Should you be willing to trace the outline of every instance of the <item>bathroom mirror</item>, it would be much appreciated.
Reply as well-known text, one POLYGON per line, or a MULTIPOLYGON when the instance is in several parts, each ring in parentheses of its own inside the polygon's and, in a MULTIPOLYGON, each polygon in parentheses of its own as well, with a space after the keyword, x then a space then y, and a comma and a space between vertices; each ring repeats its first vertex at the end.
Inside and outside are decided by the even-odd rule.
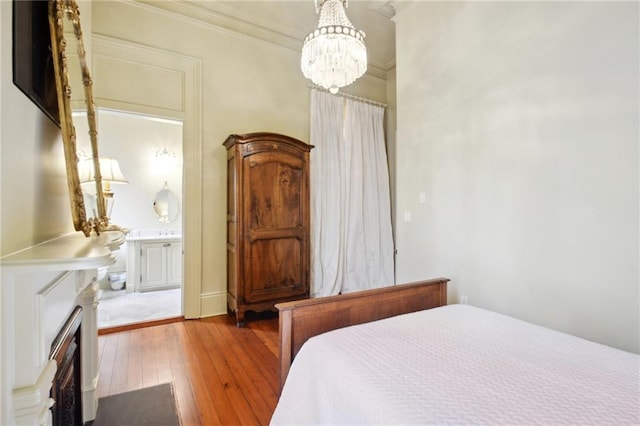
POLYGON ((78 6, 75 0, 49 0, 49 27, 51 35, 51 44, 63 142, 72 217, 75 230, 82 231, 88 238, 93 230, 97 233, 114 227, 109 225, 101 180, 98 150, 95 107, 93 102, 92 81, 86 60, 86 56, 78 6), (75 127, 73 121, 72 106, 80 97, 84 101, 80 108, 85 109, 88 122, 91 156, 94 160, 95 174, 95 190, 97 209, 88 215, 78 174, 78 153, 75 127))
POLYGON ((169 188, 166 182, 163 187, 156 195, 153 204, 153 210, 161 223, 171 223, 176 220, 179 212, 179 197, 169 188))

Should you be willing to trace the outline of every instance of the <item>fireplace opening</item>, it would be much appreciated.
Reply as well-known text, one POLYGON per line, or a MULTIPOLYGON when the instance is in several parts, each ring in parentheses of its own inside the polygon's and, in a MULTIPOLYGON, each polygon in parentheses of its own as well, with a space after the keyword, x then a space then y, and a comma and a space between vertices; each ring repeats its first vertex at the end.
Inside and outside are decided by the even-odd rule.
POLYGON ((49 359, 56 361, 57 369, 49 396, 55 401, 51 409, 53 426, 83 426, 82 410, 81 369, 81 334, 82 308, 77 305, 52 343, 49 359))

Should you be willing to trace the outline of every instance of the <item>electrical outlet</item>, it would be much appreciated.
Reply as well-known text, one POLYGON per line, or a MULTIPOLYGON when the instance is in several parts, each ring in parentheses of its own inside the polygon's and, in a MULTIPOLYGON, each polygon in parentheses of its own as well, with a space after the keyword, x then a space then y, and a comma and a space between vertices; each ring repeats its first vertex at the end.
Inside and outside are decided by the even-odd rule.
POLYGON ((462 295, 460 298, 461 305, 462 304, 468 304, 468 297, 466 295, 462 295))

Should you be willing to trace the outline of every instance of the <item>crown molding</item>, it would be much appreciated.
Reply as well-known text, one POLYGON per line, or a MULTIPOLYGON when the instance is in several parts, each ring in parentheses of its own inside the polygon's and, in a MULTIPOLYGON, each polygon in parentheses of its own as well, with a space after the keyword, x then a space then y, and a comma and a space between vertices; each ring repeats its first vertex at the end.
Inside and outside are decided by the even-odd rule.
POLYGON ((396 14, 400 12, 408 5, 413 1, 411 0, 380 0, 371 2, 370 9, 374 10, 380 13, 390 19, 392 19, 396 14))
POLYGON ((395 15, 390 19, 395 23, 400 14, 410 5, 415 1, 413 0, 391 0, 394 5, 395 15))
POLYGON ((380 0, 378 1, 374 1, 369 7, 370 9, 375 11, 383 15, 388 18, 392 18, 395 14, 395 10, 392 3, 395 2, 388 0, 380 0))
MULTIPOLYGON (((293 34, 289 26, 280 25, 271 21, 267 21, 256 16, 240 12, 221 2, 209 2, 206 7, 190 1, 181 0, 177 1, 135 0, 133 2, 146 6, 151 9, 161 10, 180 17, 189 19, 210 26, 227 30, 274 44, 301 53, 303 38, 299 38, 293 34)), ((369 61, 366 74, 381 79, 386 79, 386 74, 389 69, 389 64, 376 64, 369 61)), ((293 28, 294 32, 300 31, 300 28, 293 28)), ((395 59, 392 65, 395 66, 395 59)))

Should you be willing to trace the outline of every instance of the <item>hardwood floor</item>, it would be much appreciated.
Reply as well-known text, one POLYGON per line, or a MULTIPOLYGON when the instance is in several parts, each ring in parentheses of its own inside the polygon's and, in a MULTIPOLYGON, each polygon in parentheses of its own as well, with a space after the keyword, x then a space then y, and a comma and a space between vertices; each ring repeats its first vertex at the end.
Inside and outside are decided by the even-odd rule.
POLYGON ((99 362, 100 376, 98 392, 101 397, 169 382, 173 383, 179 415, 183 426, 198 425, 268 425, 278 399, 278 319, 273 313, 259 318, 249 316, 245 328, 237 328, 233 317, 225 315, 197 320, 189 320, 107 334, 99 336, 99 362))

